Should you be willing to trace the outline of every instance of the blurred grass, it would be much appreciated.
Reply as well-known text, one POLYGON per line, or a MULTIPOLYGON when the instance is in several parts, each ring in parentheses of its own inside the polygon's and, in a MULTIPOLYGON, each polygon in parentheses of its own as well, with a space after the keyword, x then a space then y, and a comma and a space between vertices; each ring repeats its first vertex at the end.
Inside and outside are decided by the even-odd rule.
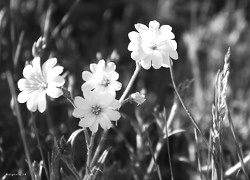
MULTIPOLYGON (((162 24, 172 25, 178 45, 179 60, 174 62, 174 68, 177 84, 189 79, 194 79, 193 83, 183 94, 184 99, 207 136, 212 123, 211 106, 213 102, 215 80, 218 69, 222 67, 224 55, 227 49, 231 46, 231 72, 228 90, 228 104, 235 127, 235 132, 243 151, 244 156, 248 154, 250 149, 249 140, 250 115, 249 111, 250 65, 249 57, 250 37, 249 27, 250 17, 250 2, 246 0, 201 1, 197 0, 161 0, 155 1, 137 0, 92 0, 94 1, 80 0, 67 19, 60 28, 57 35, 51 38, 53 32, 73 5, 75 1, 59 0, 46 1, 42 0, 0 0, 0 97, 0 178, 7 173, 27 173, 28 169, 25 159, 15 115, 12 108, 11 97, 6 78, 5 69, 10 68, 16 83, 22 76, 22 70, 27 60, 32 60, 32 45, 44 32, 47 10, 51 7, 51 17, 47 34, 49 43, 43 59, 53 56, 57 57, 59 61, 65 68, 65 73, 69 74, 68 83, 72 92, 73 96, 81 94, 80 87, 83 82, 81 75, 82 70, 89 70, 89 63, 97 61, 96 53, 100 52, 102 58, 107 59, 115 48, 121 57, 116 63, 120 78, 124 89, 136 67, 127 48, 129 41, 127 34, 134 29, 134 24, 139 22, 146 24, 151 20, 156 19, 162 24), (13 56, 21 32, 24 32, 24 37, 16 67, 14 60, 13 56)), ((154 146, 157 142, 159 136, 153 113, 154 109, 158 104, 161 110, 165 105, 167 114, 169 113, 174 99, 174 94, 168 69, 153 70, 141 71, 131 92, 139 91, 145 87, 147 94, 147 100, 140 108, 130 104, 125 106, 120 110, 129 117, 120 120, 117 127, 134 149, 136 152, 136 133, 133 128, 137 122, 134 110, 138 111, 144 123, 153 123, 148 130, 154 146)), ((172 125, 173 129, 186 129, 187 132, 172 136, 169 139, 174 179, 199 179, 195 153, 195 141, 193 133, 193 128, 183 110, 179 108, 172 125), (196 168, 189 165, 196 164, 196 168)), ((43 151, 51 153, 54 135, 57 139, 63 135, 67 137, 77 128, 78 120, 71 117, 72 108, 64 98, 54 101, 49 101, 49 107, 45 114, 38 114, 37 123, 42 142, 43 151)), ((148 150, 142 151, 137 155, 143 157, 139 160, 140 167, 137 167, 131 159, 125 142, 119 137, 115 131, 111 130, 108 137, 108 144, 112 146, 107 162, 102 179, 135 179, 134 175, 142 176, 151 158, 148 150)), ((228 135, 230 128, 228 122, 223 122, 222 144, 226 170, 238 162, 235 150, 232 146, 233 142, 232 137, 228 135)), ((28 112, 25 105, 21 105, 26 135, 30 149, 32 160, 41 161, 35 138, 28 112)), ((164 180, 170 177, 166 143, 159 155, 158 162, 164 180)), ((78 137, 78 142, 75 161, 76 166, 79 170, 85 161, 84 137, 78 137)), ((151 178, 155 180, 158 174, 154 173, 151 178)), ((142 133, 143 143, 147 143, 142 133)), ((249 175, 249 163, 246 167, 249 175)), ((22 179, 29 179, 28 175, 22 179)))

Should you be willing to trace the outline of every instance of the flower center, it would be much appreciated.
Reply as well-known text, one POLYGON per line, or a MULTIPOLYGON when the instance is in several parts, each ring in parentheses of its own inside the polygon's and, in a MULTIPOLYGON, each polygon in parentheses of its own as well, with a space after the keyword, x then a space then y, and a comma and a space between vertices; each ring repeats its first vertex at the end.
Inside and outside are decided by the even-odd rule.
POLYGON ((149 44, 149 48, 153 50, 156 50, 157 46, 155 42, 152 42, 149 44))
POLYGON ((48 85, 45 83, 43 82, 39 84, 39 89, 45 90, 46 88, 47 90, 48 85))
POLYGON ((103 78, 100 84, 100 85, 106 87, 110 84, 110 80, 108 78, 104 77, 103 78))
POLYGON ((93 106, 91 109, 91 113, 97 116, 98 115, 102 112, 102 108, 100 106, 96 105, 97 106, 93 106))

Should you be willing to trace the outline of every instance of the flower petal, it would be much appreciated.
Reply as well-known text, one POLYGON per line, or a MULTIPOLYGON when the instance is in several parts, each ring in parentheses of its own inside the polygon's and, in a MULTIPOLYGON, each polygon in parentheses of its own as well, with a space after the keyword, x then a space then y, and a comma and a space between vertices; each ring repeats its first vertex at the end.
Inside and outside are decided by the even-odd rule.
POLYGON ((161 36, 164 36, 164 39, 174 39, 175 37, 175 35, 170 31, 172 31, 172 27, 168 25, 162 25, 160 28, 161 36))
POLYGON ((105 61, 103 59, 99 61, 97 65, 97 69, 96 70, 98 73, 104 71, 105 67, 105 61))
POLYGON ((108 75, 112 78, 109 78, 115 81, 118 80, 119 76, 119 74, 117 72, 113 71, 111 71, 108 75))
POLYGON ((44 78, 42 74, 40 61, 40 57, 35 57, 32 62, 33 70, 34 74, 33 74, 35 79, 37 80, 35 81, 44 81, 44 78))
POLYGON ((152 64, 153 68, 158 69, 162 66, 163 60, 163 59, 162 55, 159 51, 155 50, 152 52, 151 58, 152 56, 152 64))
POLYGON ((95 73, 96 72, 97 64, 96 63, 92 63, 91 65, 90 63, 90 69, 92 73, 95 73))
POLYGON ((45 111, 46 107, 46 95, 44 91, 42 91, 42 93, 41 91, 37 97, 38 110, 41 114, 42 113, 45 111))
POLYGON ((115 110, 108 108, 105 110, 105 113, 109 118, 111 121, 115 121, 119 120, 121 116, 119 112, 115 110))
POLYGON ((64 85, 65 81, 65 80, 62 76, 58 76, 56 77, 49 82, 49 84, 54 85, 52 86, 60 87, 64 85))
POLYGON ((134 31, 133 31, 129 33, 128 36, 131 42, 132 41, 138 41, 140 38, 140 34, 138 32, 134 31))
POLYGON ((82 85, 81 88, 81 89, 84 95, 84 92, 92 91, 95 87, 96 89, 96 84, 90 81, 88 81, 82 85))
POLYGON ((160 23, 155 20, 154 21, 150 21, 149 24, 149 30, 155 30, 159 29, 160 25, 160 23))
POLYGON ((170 40, 169 42, 175 51, 177 48, 177 42, 174 40, 170 40))
POLYGON ((84 81, 88 81, 92 79, 93 75, 93 74, 88 71, 83 71, 82 74, 82 78, 84 81))
POLYGON ((25 90, 21 92, 20 92, 18 96, 17 97, 17 101, 20 103, 25 103, 27 100, 28 102, 28 100, 30 97, 30 91, 26 90, 25 90))
MULTIPOLYGON (((112 72, 113 75, 114 70, 115 72, 116 67, 115 63, 111 62, 109 62, 106 67, 105 70, 107 73, 112 72)), ((118 74, 118 73, 117 72, 117 74, 118 74)), ((118 76, 119 78, 119 75, 118 76)), ((117 77, 117 79, 118 79, 118 78, 117 77)))
POLYGON ((135 24, 135 29, 141 34, 142 34, 148 31, 148 27, 145 25, 140 23, 136 23, 138 24, 135 24))
POLYGON ((98 130, 99 125, 98 121, 94 121, 96 122, 91 126, 88 128, 93 132, 91 133, 96 133, 98 130))
POLYGON ((148 69, 151 67, 151 58, 152 57, 148 56, 142 60, 141 63, 142 67, 147 70, 148 69))
POLYGON ((173 50, 171 52, 170 50, 170 54, 169 52, 171 58, 175 60, 179 59, 178 58, 178 54, 177 51, 173 50))
MULTIPOLYGON (((57 63, 57 59, 55 58, 51 58, 49 59, 43 63, 42 67, 42 71, 44 76, 47 76, 49 70, 53 68, 56 64, 57 63)), ((47 77, 46 78, 47 80, 47 77)))
POLYGON ((128 50, 131 51, 137 51, 140 47, 139 43, 132 41, 131 41, 128 46, 128 50))
POLYGON ((37 103, 37 97, 41 91, 35 91, 30 94, 30 98, 28 100, 26 104, 27 108, 32 112, 35 112, 37 109, 38 104, 37 103))
POLYGON ((32 77, 34 74, 34 73, 32 65, 29 64, 28 66, 27 64, 23 70, 23 76, 27 79, 32 79, 32 77))
POLYGON ((170 55, 167 54, 163 55, 163 62, 162 66, 168 68, 170 67, 170 61, 171 61, 169 56, 170 55))
POLYGON ((57 98, 63 95, 63 93, 61 89, 54 86, 50 84, 48 84, 48 88, 46 90, 46 94, 51 97, 53 98, 57 98))
POLYGON ((119 91, 121 89, 122 85, 120 82, 116 81, 115 81, 112 86, 112 87, 115 91, 119 91))
POLYGON ((49 82, 53 79, 58 76, 62 73, 64 68, 61 66, 57 66, 47 71, 46 77, 46 81, 49 82))
POLYGON ((74 105, 75 103, 76 107, 80 107, 85 105, 86 103, 87 105, 87 101, 83 98, 79 96, 76 96, 74 100, 74 105))
POLYGON ((99 94, 99 96, 95 96, 95 102, 99 102, 97 103, 99 104, 104 108, 109 106, 115 99, 115 98, 114 94, 109 93, 105 94, 107 93, 101 93, 103 94, 99 94))
POLYGON ((88 109, 90 108, 86 107, 87 108, 83 107, 79 107, 78 109, 78 107, 74 109, 72 113, 73 116, 77 118, 84 118, 88 116, 89 110, 88 109))
POLYGON ((139 49, 134 50, 131 54, 131 58, 136 61, 140 61, 142 59, 146 57, 144 56, 148 55, 146 53, 140 45, 138 48, 139 49))
POLYGON ((19 80, 17 84, 20 91, 26 90, 29 89, 33 89, 36 84, 34 82, 27 79, 22 78, 22 79, 19 80))
POLYGON ((78 125, 84 128, 92 126, 95 122, 96 121, 96 117, 89 115, 85 116, 83 119, 82 117, 78 125))
POLYGON ((113 109, 114 110, 119 109, 121 105, 121 104, 118 100, 114 100, 109 106, 109 108, 113 109))
POLYGON ((107 130, 111 128, 109 127, 113 127, 112 126, 111 122, 109 118, 106 114, 102 114, 102 116, 98 119, 101 127, 105 130, 107 130))

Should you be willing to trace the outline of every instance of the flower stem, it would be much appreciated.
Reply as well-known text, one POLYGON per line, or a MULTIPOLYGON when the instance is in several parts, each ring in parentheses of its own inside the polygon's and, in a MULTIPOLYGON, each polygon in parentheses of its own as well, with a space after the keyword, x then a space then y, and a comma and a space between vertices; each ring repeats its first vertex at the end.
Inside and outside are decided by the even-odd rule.
POLYGON ((208 141, 198 125, 194 118, 188 109, 181 97, 177 89, 174 79, 173 71, 172 62, 170 62, 170 73, 173 86, 176 94, 180 102, 187 114, 189 118, 193 124, 194 126, 201 135, 203 139, 203 140, 206 144, 208 148, 209 146, 209 145, 208 141))
POLYGON ((26 156, 29 169, 32 180, 36 180, 35 179, 32 167, 30 155, 28 148, 29 150, 27 143, 25 135, 25 131, 21 114, 19 105, 17 101, 17 99, 15 87, 12 72, 11 74, 10 70, 7 70, 6 73, 6 75, 10 90, 12 97, 14 101, 14 107, 16 115, 19 128, 23 145, 24 147, 25 154, 26 156))
POLYGON ((141 65, 138 63, 136 63, 136 68, 127 86, 125 90, 119 100, 120 103, 124 100, 132 86, 141 68, 141 65))
POLYGON ((90 165, 90 169, 92 169, 95 165, 95 164, 97 161, 99 157, 100 152, 105 143, 106 137, 107 139, 108 131, 109 130, 104 130, 106 131, 103 131, 100 142, 99 141, 99 145, 98 145, 93 157, 90 165))
POLYGON ((93 149, 95 137, 96 133, 92 133, 91 137, 90 142, 87 146, 88 153, 87 157, 86 168, 87 175, 89 175, 91 171, 90 166, 92 158, 93 149))
MULTIPOLYGON (((66 89, 62 88, 63 94, 64 97, 71 103, 74 108, 76 108, 76 104, 75 106, 73 98, 71 96, 70 92, 66 89)), ((87 147, 88 146, 90 141, 89 133, 88 133, 87 129, 84 129, 84 134, 87 147)))
POLYGON ((38 147, 41 155, 42 160, 44 165, 42 166, 44 167, 46 176, 48 180, 49 180, 49 175, 45 160, 43 153, 41 144, 38 131, 35 120, 34 115, 35 114, 31 113, 31 119, 35 133, 36 138, 38 143, 38 147))

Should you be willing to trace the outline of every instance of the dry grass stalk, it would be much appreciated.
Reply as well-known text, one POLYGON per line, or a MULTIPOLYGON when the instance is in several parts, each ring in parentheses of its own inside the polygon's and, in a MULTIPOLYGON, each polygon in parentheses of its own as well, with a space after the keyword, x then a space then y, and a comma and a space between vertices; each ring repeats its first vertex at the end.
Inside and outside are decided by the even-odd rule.
POLYGON ((212 107, 213 122, 212 131, 212 176, 212 180, 221 180, 223 179, 222 156, 221 136, 222 130, 222 123, 226 118, 226 95, 227 85, 229 73, 229 65, 230 49, 228 49, 226 56, 225 54, 224 65, 223 70, 218 72, 216 80, 215 91, 214 103, 212 107))

